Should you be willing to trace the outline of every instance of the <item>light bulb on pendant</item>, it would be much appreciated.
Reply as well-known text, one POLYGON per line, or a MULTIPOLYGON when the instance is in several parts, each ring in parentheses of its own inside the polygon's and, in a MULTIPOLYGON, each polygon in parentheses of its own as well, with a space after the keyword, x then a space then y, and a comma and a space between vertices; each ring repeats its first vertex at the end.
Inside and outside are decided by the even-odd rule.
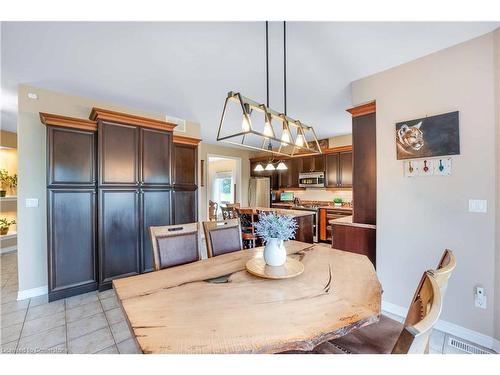
POLYGON ((269 121, 267 120, 266 120, 263 133, 265 137, 273 137, 274 135, 274 133, 271 125, 269 121))
POLYGON ((264 166, 263 168, 262 164, 259 163, 255 166, 254 171, 256 172, 260 172, 264 171, 264 166))
POLYGON ((269 161, 265 168, 266 171, 274 171, 276 169, 272 163, 270 162, 269 161))
POLYGON ((291 138, 289 130, 286 128, 284 128, 282 134, 281 138, 282 144, 283 146, 288 144, 291 143, 291 138))
POLYGON ((298 134, 296 140, 295 144, 296 146, 303 147, 305 142, 304 141, 304 136, 302 134, 298 134))
POLYGON ((245 132, 249 132, 251 128, 250 123, 250 121, 248 117, 249 116, 243 115, 242 124, 242 131, 245 132))
POLYGON ((286 165, 283 161, 280 161, 277 166, 276 169, 277 170, 286 170, 288 169, 286 165))

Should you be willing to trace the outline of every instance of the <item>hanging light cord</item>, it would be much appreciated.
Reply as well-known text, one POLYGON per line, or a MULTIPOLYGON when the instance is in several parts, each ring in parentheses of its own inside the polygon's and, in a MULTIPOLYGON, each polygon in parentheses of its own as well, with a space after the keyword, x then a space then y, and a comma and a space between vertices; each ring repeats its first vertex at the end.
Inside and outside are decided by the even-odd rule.
POLYGON ((284 65, 284 76, 283 80, 284 84, 284 114, 287 115, 287 92, 286 79, 287 75, 286 64, 286 21, 283 21, 283 51, 284 55, 283 59, 284 65))
POLYGON ((269 50, 268 31, 268 21, 265 22, 266 28, 266 104, 269 109, 269 55, 269 50))

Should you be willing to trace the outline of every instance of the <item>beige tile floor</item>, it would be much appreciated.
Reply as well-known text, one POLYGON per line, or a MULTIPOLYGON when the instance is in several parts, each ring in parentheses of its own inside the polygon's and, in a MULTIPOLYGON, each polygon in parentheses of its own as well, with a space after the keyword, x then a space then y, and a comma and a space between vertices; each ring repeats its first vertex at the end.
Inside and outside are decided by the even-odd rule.
MULTIPOLYGON (((17 269, 17 252, 1 254, 0 260, 1 270, 1 306, 0 353, 82 353, 131 354, 139 352, 113 290, 102 292, 92 292, 48 303, 47 296, 42 296, 20 301, 16 301, 18 288, 17 269)), ((430 342, 430 352, 434 354, 449 353, 464 353, 447 345, 449 335, 434 329, 430 342)), ((388 316, 399 321, 403 321, 400 317, 384 312, 388 316)))
POLYGON ((131 354, 139 353, 113 290, 109 290, 101 293, 93 292, 49 303, 46 295, 21 301, 16 301, 18 288, 17 271, 17 254, 14 252, 1 255, 1 328, 0 333, 2 353, 117 353, 131 354))

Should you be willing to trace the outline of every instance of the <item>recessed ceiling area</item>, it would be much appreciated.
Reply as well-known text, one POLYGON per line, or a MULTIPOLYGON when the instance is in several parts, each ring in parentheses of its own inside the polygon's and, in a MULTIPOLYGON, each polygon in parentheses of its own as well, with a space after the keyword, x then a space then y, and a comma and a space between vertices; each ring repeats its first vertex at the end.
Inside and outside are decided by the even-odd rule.
MULTIPOLYGON (((251 99, 266 103, 265 51, 265 22, 1 22, 2 130, 16 131, 17 84, 26 84, 148 111, 158 112, 200 123, 203 142, 214 143, 224 100, 228 91, 238 91, 251 99)), ((418 23, 380 22, 287 22, 287 106, 289 115, 314 127, 319 138, 350 133, 350 118, 344 110, 351 106, 350 82, 404 63, 484 34, 500 26, 499 22, 422 22, 418 23)), ((271 22, 269 27, 270 59, 270 107, 278 111, 283 111, 283 31, 281 22, 271 22)))

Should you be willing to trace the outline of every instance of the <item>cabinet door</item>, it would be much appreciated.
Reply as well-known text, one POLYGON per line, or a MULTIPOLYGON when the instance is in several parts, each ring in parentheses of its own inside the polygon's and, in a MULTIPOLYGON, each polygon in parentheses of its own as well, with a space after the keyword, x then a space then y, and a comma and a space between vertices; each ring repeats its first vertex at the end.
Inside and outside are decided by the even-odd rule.
POLYGON ((47 132, 48 166, 48 179, 47 183, 49 186, 60 185, 95 185, 95 133, 93 132, 62 128, 48 127, 47 132))
POLYGON ((314 171, 314 157, 310 156, 308 157, 303 157, 297 160, 301 160, 301 167, 300 171, 305 173, 314 171))
POLYGON ((339 183, 341 187, 352 187, 352 177, 353 165, 352 152, 341 152, 339 155, 339 183))
POLYGON ((93 290, 97 288, 97 268, 95 240, 96 231, 95 204, 95 189, 73 189, 48 190, 48 229, 49 297, 50 301, 93 290))
POLYGON ((142 272, 148 272, 153 270, 153 253, 150 232, 149 228, 152 226, 163 226, 171 224, 171 213, 170 190, 153 190, 145 189, 142 193, 142 224, 143 228, 142 233, 142 261, 141 266, 142 272))
POLYGON ((108 287, 112 279, 138 274, 140 271, 140 253, 139 249, 140 239, 139 216, 139 190, 132 188, 120 189, 100 189, 99 202, 99 250, 100 272, 100 287, 108 287))
POLYGON ((289 168, 288 187, 298 187, 299 183, 299 175, 302 163, 300 158, 292 158, 291 160, 290 158, 289 168))
POLYGON ((99 123, 99 129, 98 140, 99 148, 99 185, 114 185, 123 184, 134 185, 138 183, 139 179, 139 132, 138 127, 112 123, 99 123))
POLYGON ((324 172, 325 170, 325 156, 323 155, 318 155, 320 156, 315 156, 313 157, 314 165, 314 171, 317 172, 324 172))
POLYGON ((142 128, 141 131, 142 146, 141 181, 144 185, 170 185, 170 167, 172 134, 168 132, 142 128))
POLYGON ((173 161, 174 165, 174 184, 179 185, 196 185, 197 163, 197 147, 195 146, 179 144, 174 144, 174 151, 173 155, 174 159, 173 161))
POLYGON ((339 183, 339 155, 340 154, 336 153, 326 155, 326 187, 338 187, 339 183))
POLYGON ((192 223, 197 221, 197 190, 177 190, 172 193, 173 215, 173 224, 181 224, 192 223))

